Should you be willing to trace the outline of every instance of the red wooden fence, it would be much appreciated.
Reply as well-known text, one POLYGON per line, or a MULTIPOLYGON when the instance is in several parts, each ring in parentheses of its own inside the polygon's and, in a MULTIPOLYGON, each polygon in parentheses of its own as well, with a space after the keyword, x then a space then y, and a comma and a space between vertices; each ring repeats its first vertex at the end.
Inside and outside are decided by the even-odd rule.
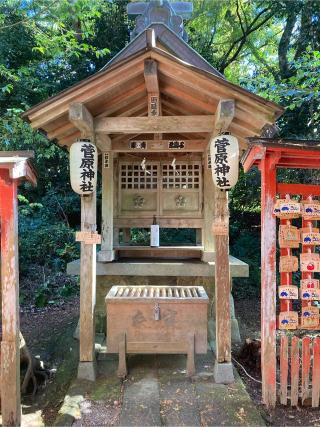
POLYGON ((279 359, 280 377, 280 403, 284 405, 290 404, 292 406, 296 406, 300 403, 306 406, 319 407, 320 389, 320 337, 316 337, 312 338, 308 336, 303 337, 302 339, 296 336, 289 337, 283 333, 280 340, 280 355, 279 359))

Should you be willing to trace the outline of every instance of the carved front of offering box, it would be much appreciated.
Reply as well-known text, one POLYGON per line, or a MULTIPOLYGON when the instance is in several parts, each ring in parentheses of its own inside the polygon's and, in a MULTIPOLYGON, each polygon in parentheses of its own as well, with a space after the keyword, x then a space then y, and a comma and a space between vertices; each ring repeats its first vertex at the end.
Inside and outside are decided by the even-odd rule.
POLYGON ((155 160, 148 158, 125 160, 120 157, 118 164, 118 191, 117 204, 118 210, 117 214, 119 218, 148 218, 152 219, 154 215, 158 218, 200 218, 202 207, 202 165, 201 158, 198 160, 177 160, 173 158, 169 160, 155 160))

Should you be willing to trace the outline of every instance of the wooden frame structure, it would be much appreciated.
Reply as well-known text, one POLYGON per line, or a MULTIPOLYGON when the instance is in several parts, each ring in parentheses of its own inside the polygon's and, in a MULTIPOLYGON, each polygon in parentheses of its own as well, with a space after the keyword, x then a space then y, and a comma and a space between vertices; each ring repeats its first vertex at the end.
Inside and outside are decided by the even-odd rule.
MULTIPOLYGON (((242 160, 244 171, 249 171, 253 166, 257 166, 261 172, 261 220, 262 224, 261 233, 261 340, 262 392, 263 402, 268 406, 275 406, 277 397, 276 376, 277 359, 276 354, 276 330, 277 326, 276 305, 276 219, 273 214, 276 195, 283 197, 287 194, 300 195, 304 199, 311 195, 320 196, 320 189, 318 185, 282 183, 278 182, 276 172, 279 168, 319 169, 320 141, 302 141, 260 138, 249 138, 249 147, 242 160)), ((298 402, 299 360, 299 339, 295 336, 292 343, 291 390, 291 403, 294 407, 298 402)), ((287 402, 287 390, 283 392, 283 384, 287 384, 287 363, 281 367, 284 374, 281 378, 281 402, 287 402)), ((288 342, 287 337, 282 337, 281 344, 281 355, 288 354, 288 342)), ((290 285, 292 279, 290 274, 284 276, 281 272, 281 284, 290 285)), ((280 300, 280 312, 286 304, 292 305, 291 300, 280 300)))
MULTIPOLYGON (((48 137, 67 150, 77 137, 90 137, 97 146, 101 154, 102 196, 101 250, 97 255, 98 263, 112 262, 122 249, 119 245, 119 229, 123 229, 124 241, 128 240, 130 227, 148 227, 155 215, 161 227, 172 228, 197 228, 197 239, 204 263, 211 262, 215 267, 217 318, 217 351, 219 364, 230 363, 230 317, 229 313, 230 269, 228 236, 213 236, 212 223, 216 220, 228 224, 227 192, 215 192, 208 149, 210 138, 222 132, 230 132, 238 138, 242 151, 246 148, 246 138, 260 134, 266 125, 272 125, 282 113, 282 107, 253 94, 229 82, 189 46, 181 37, 181 31, 172 27, 170 18, 175 9, 163 1, 160 21, 168 16, 168 23, 152 22, 99 72, 57 95, 25 112, 23 116, 34 128, 43 130, 48 137), (144 158, 148 162, 200 162, 203 185, 199 189, 200 203, 191 209, 184 206, 186 198, 179 188, 170 200, 170 213, 161 212, 161 196, 145 197, 137 191, 136 201, 133 193, 125 199, 128 214, 119 213, 119 163, 132 159, 142 164, 144 158)), ((93 296, 95 285, 93 275, 95 259, 93 254, 84 256, 82 247, 81 260, 81 326, 87 322, 83 319, 91 319, 94 308, 93 296), (90 307, 85 307, 86 301, 90 301, 90 307)), ((82 326, 80 330, 81 349, 86 340, 87 355, 80 353, 80 361, 94 361, 92 334, 89 339, 82 326)), ((160 248, 156 251, 149 248, 139 248, 145 255, 148 250, 151 257, 161 252, 164 257, 190 250, 182 248, 160 248)), ((93 197, 87 208, 93 215, 95 201, 93 197)), ((142 3, 135 10, 146 10, 142 3)), ((163 173, 156 180, 162 185, 163 173)), ((123 250, 127 252, 133 249, 127 245, 123 250)), ((86 325, 92 332, 91 323, 86 325)), ((157 15, 149 14, 144 19, 157 15)), ((96 222, 92 216, 91 225, 96 222)))
POLYGON ((20 388, 20 344, 19 333, 20 329, 19 316, 19 278, 18 255, 18 223, 17 200, 17 188, 20 181, 27 180, 36 186, 36 176, 28 160, 34 154, 30 151, 16 152, 1 151, 0 156, 0 214, 1 236, 1 273, 2 325, 1 356, 1 402, 2 424, 6 426, 15 426, 20 425, 21 419, 20 388))

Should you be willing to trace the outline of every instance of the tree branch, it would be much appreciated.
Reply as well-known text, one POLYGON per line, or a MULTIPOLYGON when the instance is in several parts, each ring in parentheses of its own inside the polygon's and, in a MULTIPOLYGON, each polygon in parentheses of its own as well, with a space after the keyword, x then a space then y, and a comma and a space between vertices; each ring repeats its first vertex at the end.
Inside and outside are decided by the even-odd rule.
POLYGON ((218 67, 220 72, 223 72, 228 65, 229 65, 236 59, 245 43, 249 35, 251 34, 265 24, 274 15, 273 11, 258 23, 257 22, 260 17, 270 9, 266 8, 261 11, 257 15, 253 20, 241 37, 234 41, 228 50, 223 59, 219 67, 218 67), (232 52, 236 47, 235 51, 230 58, 232 52), (239 46, 236 48, 237 44, 239 46))

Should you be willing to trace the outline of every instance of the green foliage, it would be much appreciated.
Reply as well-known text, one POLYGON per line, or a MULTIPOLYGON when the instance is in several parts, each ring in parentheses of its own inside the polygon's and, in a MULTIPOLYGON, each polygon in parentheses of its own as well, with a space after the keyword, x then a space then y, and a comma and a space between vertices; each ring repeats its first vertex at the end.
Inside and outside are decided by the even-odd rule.
POLYGON ((40 217, 28 217, 20 215, 19 229, 20 241, 19 249, 20 251, 20 267, 23 273, 33 264, 49 267, 57 271, 64 270, 67 263, 75 259, 79 256, 79 247, 75 242, 75 238, 73 230, 61 221, 52 224, 45 219, 40 217))

